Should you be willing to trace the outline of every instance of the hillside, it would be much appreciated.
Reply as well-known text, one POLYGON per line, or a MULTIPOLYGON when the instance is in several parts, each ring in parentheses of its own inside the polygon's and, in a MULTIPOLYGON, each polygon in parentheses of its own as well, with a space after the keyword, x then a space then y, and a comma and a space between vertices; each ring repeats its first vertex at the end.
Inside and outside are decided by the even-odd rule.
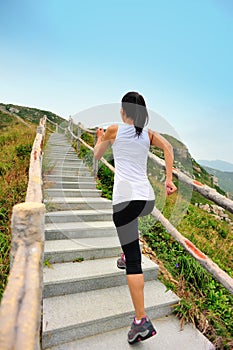
MULTIPOLYGON (((215 180, 215 176, 212 172, 211 174, 194 159, 192 157, 187 148, 183 143, 172 136, 165 134, 162 135, 172 144, 174 151, 174 167, 180 170, 186 174, 190 177, 200 182, 216 189, 220 194, 226 195, 226 190, 215 180)), ((152 152, 161 158, 163 158, 163 151, 156 148, 152 148, 152 152)))
POLYGON ((226 192, 230 195, 228 196, 233 199, 233 172, 227 171, 222 171, 204 166, 204 167, 208 173, 213 175, 218 179, 218 183, 221 188, 226 192))
MULTIPOLYGON (((28 107, 15 105, 11 104, 6 104, 0 103, 0 110, 11 117, 11 121, 13 117, 17 117, 17 116, 26 122, 30 122, 34 124, 39 124, 39 120, 45 115, 52 121, 55 123, 60 124, 66 125, 68 124, 67 120, 49 111, 42 110, 35 108, 28 107)), ((6 116, 5 119, 7 119, 6 116)))

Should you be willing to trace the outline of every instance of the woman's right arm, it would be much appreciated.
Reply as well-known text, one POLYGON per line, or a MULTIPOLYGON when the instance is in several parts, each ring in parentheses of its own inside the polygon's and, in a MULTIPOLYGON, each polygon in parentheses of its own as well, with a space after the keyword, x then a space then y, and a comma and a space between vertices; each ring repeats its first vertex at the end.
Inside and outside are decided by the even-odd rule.
POLYGON ((173 164, 174 160, 173 149, 172 145, 161 135, 158 133, 154 131, 149 130, 149 134, 150 142, 151 146, 154 146, 159 148, 163 150, 166 168, 166 184, 165 182, 166 187, 166 191, 168 195, 174 193, 177 189, 172 180, 172 172, 173 164))
POLYGON ((96 160, 99 160, 103 155, 107 149, 114 141, 116 137, 117 129, 118 131, 118 126, 116 125, 112 125, 108 127, 105 133, 104 134, 104 130, 102 128, 98 128, 96 132, 97 136, 97 142, 94 148, 94 156, 96 160))

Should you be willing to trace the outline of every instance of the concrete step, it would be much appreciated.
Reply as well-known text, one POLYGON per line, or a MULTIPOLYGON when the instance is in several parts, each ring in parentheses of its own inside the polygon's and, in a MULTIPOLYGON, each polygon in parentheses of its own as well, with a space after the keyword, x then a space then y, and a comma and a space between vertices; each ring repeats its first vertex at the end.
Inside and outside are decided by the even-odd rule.
POLYGON ((84 168, 84 164, 82 160, 76 157, 77 158, 71 159, 66 158, 62 159, 54 159, 50 158, 44 159, 50 167, 51 166, 63 166, 61 165, 72 167, 73 165, 75 166, 79 165, 80 167, 83 166, 84 168))
POLYGON ((99 210, 78 210, 64 211, 60 211, 48 213, 45 214, 45 223, 56 223, 75 222, 79 222, 100 221, 108 221, 112 220, 112 209, 103 209, 99 210))
POLYGON ((76 175, 75 177, 78 183, 79 182, 95 182, 95 181, 94 177, 89 175, 89 176, 81 174, 76 175))
POLYGON ((55 181, 57 182, 51 181, 44 181, 44 185, 45 189, 53 188, 54 189, 73 189, 86 188, 90 188, 95 189, 96 187, 96 183, 94 180, 94 178, 85 176, 78 176, 77 179, 78 181, 71 182, 61 181, 55 181))
POLYGON ((47 240, 66 239, 81 238, 102 237, 117 236, 115 226, 112 220, 110 221, 100 221, 80 222, 60 223, 52 224, 54 223, 49 223, 45 225, 45 239, 47 240))
MULTIPOLYGON (((50 268, 46 266, 43 270, 44 298, 67 294, 73 294, 87 291, 119 286, 127 283, 125 275, 125 270, 118 269, 116 264, 117 258, 113 257, 103 259, 82 261, 82 262, 55 264, 50 268)), ((144 280, 148 281, 157 279, 158 273, 158 266, 153 262, 143 255, 142 258, 142 266, 144 274, 144 280)))
MULTIPOLYGON (((85 198, 81 197, 77 198, 72 197, 68 197, 64 196, 66 197, 58 197, 51 199, 46 200, 45 198, 44 202, 49 212, 59 210, 85 210, 92 209, 96 210, 101 209, 111 209, 112 207, 111 201, 108 200, 103 198, 97 198, 99 197, 93 198, 89 197, 85 198), (50 208, 54 208, 55 209, 50 209, 50 208)), ((61 189, 61 195, 66 195, 61 189)))
MULTIPOLYGON (((191 324, 185 324, 181 331, 180 321, 174 314, 157 319, 153 319, 151 320, 157 331, 157 335, 142 343, 138 343, 133 346, 138 349, 153 350, 215 350, 215 348, 211 342, 199 331, 191 324)), ((48 348, 51 350, 78 350, 76 349, 85 350, 128 350, 132 349, 132 345, 129 345, 127 341, 127 334, 130 328, 130 321, 129 325, 112 331, 102 333, 97 335, 71 342, 48 348)))
POLYGON ((43 186, 49 188, 50 188, 62 186, 70 188, 69 180, 72 179, 76 179, 76 181, 71 181, 77 183, 72 184, 72 188, 77 189, 83 189, 96 190, 96 183, 94 182, 78 182, 79 175, 77 173, 77 176, 70 176, 67 172, 67 175, 56 174, 52 175, 48 175, 44 176, 43 181, 45 185, 43 186), (52 176, 54 177, 49 177, 52 176), (63 181, 64 179, 64 183, 63 181))
MULTIPOLYGON (((48 298, 43 300, 43 338, 42 343, 44 349, 63 343, 69 342, 96 334, 107 332, 120 327, 128 326, 132 321, 131 319, 134 315, 134 311, 128 288, 128 286, 125 285, 98 290, 48 298)), ((167 291, 165 286, 157 280, 145 282, 145 302, 147 314, 151 319, 161 317, 172 313, 172 306, 178 302, 178 298, 172 291, 167 291)))
POLYGON ((77 157, 77 155, 72 156, 68 156, 64 155, 62 158, 54 155, 51 156, 42 158, 47 162, 51 163, 55 163, 57 164, 59 163, 71 165, 74 163, 82 163, 83 165, 83 161, 77 157))
POLYGON ((67 154, 68 155, 76 155, 77 157, 77 154, 73 147, 72 146, 68 146, 66 147, 54 148, 50 147, 49 150, 47 147, 45 150, 44 155, 48 155, 52 154, 53 155, 57 155, 58 157, 62 157, 67 154), (67 151, 65 152, 64 153, 64 148, 67 151))
POLYGON ((62 167, 54 169, 47 170, 49 171, 44 171, 43 176, 54 175, 62 177, 66 176, 70 177, 71 175, 72 177, 77 176, 80 174, 82 174, 88 171, 91 172, 86 168, 79 168, 73 169, 73 168, 68 170, 62 167))
POLYGON ((96 259, 100 259, 110 257, 118 257, 121 253, 121 249, 118 237, 111 236, 113 237, 84 238, 74 239, 57 240, 53 241, 54 240, 45 241, 44 254, 44 260, 47 260, 51 263, 72 262, 78 258, 82 258, 85 260, 96 259))
POLYGON ((44 153, 46 154, 51 153, 57 153, 62 152, 59 154, 64 154, 70 151, 74 152, 74 150, 72 146, 68 144, 64 144, 62 145, 57 146, 55 145, 47 145, 47 146, 44 153))
POLYGON ((86 168, 84 164, 77 161, 76 163, 72 163, 72 165, 67 165, 67 163, 65 163, 65 164, 61 162, 62 163, 58 163, 54 165, 53 164, 53 169, 60 170, 60 169, 65 170, 70 170, 68 171, 76 170, 80 168, 86 169, 84 168, 86 168))
POLYGON ((97 188, 79 188, 77 189, 72 189, 74 190, 66 189, 62 189, 64 190, 58 189, 44 189, 44 193, 47 200, 53 197, 60 197, 62 193, 62 196, 66 196, 75 198, 82 197, 82 198, 87 197, 100 197, 102 192, 101 191, 96 189, 97 188))
POLYGON ((76 176, 66 176, 62 174, 58 175, 53 175, 47 174, 49 175, 43 174, 43 181, 44 183, 48 181, 49 182, 54 182, 52 183, 61 182, 69 182, 67 183, 74 182, 79 182, 79 178, 86 177, 92 177, 90 172, 86 169, 79 169, 76 176))

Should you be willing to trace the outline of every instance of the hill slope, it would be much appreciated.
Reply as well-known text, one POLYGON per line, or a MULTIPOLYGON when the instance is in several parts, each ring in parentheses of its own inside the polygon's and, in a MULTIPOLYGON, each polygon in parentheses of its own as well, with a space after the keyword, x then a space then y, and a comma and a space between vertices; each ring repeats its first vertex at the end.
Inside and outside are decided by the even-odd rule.
POLYGON ((45 115, 52 121, 55 123, 60 124, 67 125, 68 123, 69 122, 65 119, 59 116, 54 113, 47 111, 29 107, 21 106, 10 104, 6 104, 0 103, 0 110, 6 114, 11 114, 12 117, 18 117, 27 122, 30 122, 34 124, 39 124, 39 120, 45 115))
POLYGON ((204 167, 208 173, 213 175, 218 178, 218 183, 221 188, 225 191, 229 193, 230 197, 233 198, 233 172, 227 171, 222 171, 204 166, 204 167))

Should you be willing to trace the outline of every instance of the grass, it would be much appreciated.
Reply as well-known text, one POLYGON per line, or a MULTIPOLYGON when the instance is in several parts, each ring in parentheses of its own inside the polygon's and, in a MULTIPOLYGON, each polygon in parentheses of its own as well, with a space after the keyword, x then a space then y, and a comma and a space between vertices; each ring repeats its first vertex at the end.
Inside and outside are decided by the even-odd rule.
POLYGON ((0 300, 7 283, 7 277, 9 273, 11 239, 10 220, 13 206, 18 203, 24 202, 25 198, 28 180, 28 173, 31 149, 35 136, 36 126, 29 123, 30 128, 12 117, 0 111, 0 127, 1 133, 0 140, 1 150, 0 173, 0 254, 0 300))

